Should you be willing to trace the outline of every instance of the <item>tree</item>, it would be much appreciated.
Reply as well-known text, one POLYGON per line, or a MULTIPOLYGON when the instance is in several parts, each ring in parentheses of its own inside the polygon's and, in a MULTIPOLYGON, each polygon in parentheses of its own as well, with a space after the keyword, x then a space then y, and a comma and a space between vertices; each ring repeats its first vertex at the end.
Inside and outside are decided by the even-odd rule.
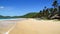
POLYGON ((54 13, 53 12, 53 8, 50 8, 49 11, 50 14, 54 13))
POLYGON ((51 16, 54 18, 58 18, 59 16, 58 17, 59 13, 59 9, 58 6, 59 8, 58 1, 56 0, 54 0, 53 4, 51 5, 54 6, 53 12, 51 16))
POLYGON ((39 17, 42 17, 43 14, 41 10, 39 13, 39 17))
POLYGON ((47 13, 46 14, 47 10, 46 12, 47 7, 45 6, 43 10, 43 16, 46 17, 47 13))
POLYGON ((54 6, 55 9, 58 5, 58 4, 57 0, 54 0, 53 4, 51 5, 54 6))

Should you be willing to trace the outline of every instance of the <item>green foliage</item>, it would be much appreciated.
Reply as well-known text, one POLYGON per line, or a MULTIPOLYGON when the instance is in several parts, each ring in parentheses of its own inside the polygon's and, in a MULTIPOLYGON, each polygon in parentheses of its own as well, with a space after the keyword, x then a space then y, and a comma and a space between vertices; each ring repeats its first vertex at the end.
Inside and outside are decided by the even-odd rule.
POLYGON ((55 7, 54 8, 58 6, 58 4, 57 0, 54 0, 53 4, 51 5, 55 7))
POLYGON ((2 18, 6 19, 4 18, 10 18, 10 16, 4 16, 0 15, 0 19, 4 19, 2 18))
POLYGON ((34 18, 34 16, 38 13, 33 12, 35 13, 29 13, 23 16, 20 17, 27 18, 34 18))

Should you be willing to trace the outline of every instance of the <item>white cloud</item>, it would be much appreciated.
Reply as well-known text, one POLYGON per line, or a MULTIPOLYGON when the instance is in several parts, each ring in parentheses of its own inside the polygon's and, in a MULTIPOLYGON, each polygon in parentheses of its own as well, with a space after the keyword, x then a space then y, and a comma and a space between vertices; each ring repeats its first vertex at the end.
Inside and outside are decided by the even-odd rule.
POLYGON ((0 6, 0 9, 3 9, 4 7, 5 6, 0 6))

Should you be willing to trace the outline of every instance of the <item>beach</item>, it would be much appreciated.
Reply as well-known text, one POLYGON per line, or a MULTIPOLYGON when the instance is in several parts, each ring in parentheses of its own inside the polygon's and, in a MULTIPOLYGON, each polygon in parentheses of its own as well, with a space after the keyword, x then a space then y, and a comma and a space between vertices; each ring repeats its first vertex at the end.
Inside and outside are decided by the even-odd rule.
MULTIPOLYGON (((11 22, 12 24, 8 25, 9 27, 7 27, 7 28, 6 27, 2 29, 0 28, 0 31, 4 31, 4 34, 7 34, 8 33, 8 34, 60 34, 60 21, 57 21, 57 20, 37 20, 37 19, 32 19, 32 18, 29 18, 29 19, 23 19, 23 20, 11 20, 11 21, 5 21, 5 22, 11 22), (14 23, 12 23, 13 21, 14 23), (15 22, 17 22, 15 23, 15 22), (6 28, 6 29, 5 29, 6 28)), ((1 21, 0 21, 1 22, 1 21)), ((1 26, 1 25, 0 26, 1 26)))
POLYGON ((9 34, 60 34, 60 21, 50 20, 42 20, 30 19, 25 19, 27 20, 18 21, 16 25, 13 30, 11 30, 9 34))
POLYGON ((0 19, 0 34, 4 34, 9 31, 9 33, 11 29, 12 30, 14 26, 15 26, 18 21, 25 20, 27 18, 18 18, 20 19, 16 18, 14 19, 0 19))

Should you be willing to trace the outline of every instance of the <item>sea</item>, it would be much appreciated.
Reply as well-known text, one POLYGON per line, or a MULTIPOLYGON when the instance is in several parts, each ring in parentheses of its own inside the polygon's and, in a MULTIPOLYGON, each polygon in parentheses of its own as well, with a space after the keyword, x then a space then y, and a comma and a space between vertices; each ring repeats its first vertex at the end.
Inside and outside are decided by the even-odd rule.
POLYGON ((6 32, 13 26, 19 21, 26 19, 27 18, 10 18, 8 19, 0 19, 0 34, 4 34, 6 32))
MULTIPOLYGON (((0 22, 2 20, 17 20, 19 18, 5 18, 7 19, 2 18, 1 20, 0 18, 0 22)), ((21 19, 20 17, 19 19, 21 19)))
POLYGON ((27 18, 0 18, 0 21, 9 20, 23 20, 27 18))

